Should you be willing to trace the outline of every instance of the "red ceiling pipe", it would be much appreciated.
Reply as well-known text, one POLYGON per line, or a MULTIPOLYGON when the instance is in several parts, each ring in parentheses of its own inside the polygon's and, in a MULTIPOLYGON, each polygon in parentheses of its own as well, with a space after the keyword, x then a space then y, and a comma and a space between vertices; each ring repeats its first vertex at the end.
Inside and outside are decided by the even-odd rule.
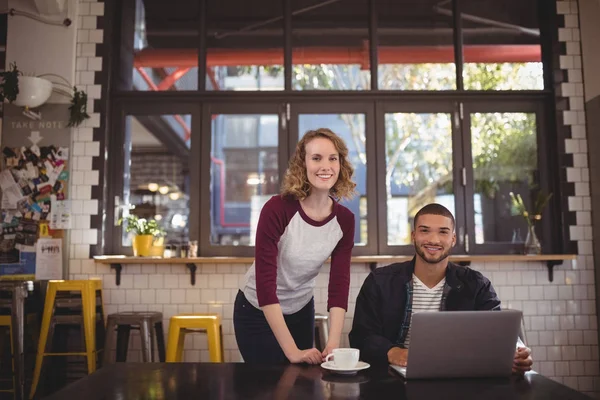
MULTIPOLYGON (((541 49, 539 45, 466 45, 463 50, 465 62, 497 63, 504 62, 541 62, 541 49)), ((276 48, 271 49, 207 49, 207 67, 224 66, 251 65, 283 65, 283 50, 276 48)), ((379 46, 378 51, 380 64, 450 63, 454 61, 454 50, 452 46, 420 47, 393 47, 379 46)), ((296 48, 293 52, 293 64, 353 64, 368 65, 368 52, 364 47, 358 48, 322 47, 318 48, 296 48)), ((134 67, 162 68, 169 67, 191 68, 197 66, 197 51, 193 49, 145 49, 135 54, 134 67)))

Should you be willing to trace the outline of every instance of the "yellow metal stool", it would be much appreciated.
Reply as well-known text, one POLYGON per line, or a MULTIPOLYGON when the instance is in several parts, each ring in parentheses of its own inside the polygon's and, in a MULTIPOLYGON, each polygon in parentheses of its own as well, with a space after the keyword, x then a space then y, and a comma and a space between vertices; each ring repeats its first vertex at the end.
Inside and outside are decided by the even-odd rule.
POLYGON ((184 345, 185 339, 185 335, 196 330, 206 331, 208 338, 208 344, 210 359, 211 362, 219 363, 223 362, 223 347, 221 327, 221 317, 217 314, 182 314, 171 317, 169 327, 166 362, 182 362, 184 345))
POLYGON ((0 317, 0 327, 7 327, 9 331, 11 351, 11 358, 13 374, 13 389, 8 390, 8 389, 0 390, 0 393, 14 393, 14 384, 15 386, 14 377, 14 363, 13 352, 14 354, 12 336, 13 335, 12 326, 11 316, 9 315, 3 315, 1 316, 0 317))
POLYGON ((58 281, 49 281, 45 301, 35 366, 30 398, 33 399, 39 382, 43 361, 45 356, 69 356, 78 355, 87 357, 87 366, 88 374, 95 372, 97 363, 96 330, 96 292, 99 291, 100 297, 100 307, 103 308, 102 293, 102 280, 60 280, 58 281), (51 323, 55 313, 57 296, 57 292, 77 292, 81 293, 81 297, 85 352, 53 353, 47 351, 47 346, 48 334, 51 327, 51 323))

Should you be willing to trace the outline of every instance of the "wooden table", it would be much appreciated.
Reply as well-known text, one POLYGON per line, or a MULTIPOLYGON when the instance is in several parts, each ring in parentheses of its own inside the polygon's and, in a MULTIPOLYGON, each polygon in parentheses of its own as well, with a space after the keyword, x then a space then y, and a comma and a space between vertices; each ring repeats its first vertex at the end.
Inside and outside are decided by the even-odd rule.
POLYGON ((529 373, 522 377, 499 379, 437 380, 406 382, 387 367, 366 369, 353 376, 334 375, 318 366, 260 366, 237 363, 214 364, 210 363, 119 363, 109 365, 46 398, 51 400, 66 399, 104 400, 163 399, 177 400, 198 399, 347 399, 366 399, 425 400, 429 399, 464 400, 474 399, 539 400, 583 400, 589 397, 535 373, 529 373))

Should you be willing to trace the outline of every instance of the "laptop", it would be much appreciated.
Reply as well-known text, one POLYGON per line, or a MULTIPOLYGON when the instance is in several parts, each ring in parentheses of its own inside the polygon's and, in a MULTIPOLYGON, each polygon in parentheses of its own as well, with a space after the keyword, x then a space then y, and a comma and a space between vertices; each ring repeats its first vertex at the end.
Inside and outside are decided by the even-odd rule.
POLYGON ((412 314, 411 337, 406 367, 390 365, 391 368, 407 379, 451 378, 502 377, 511 376, 513 361, 523 312, 516 310, 503 310, 501 311, 466 311, 424 312, 412 314))

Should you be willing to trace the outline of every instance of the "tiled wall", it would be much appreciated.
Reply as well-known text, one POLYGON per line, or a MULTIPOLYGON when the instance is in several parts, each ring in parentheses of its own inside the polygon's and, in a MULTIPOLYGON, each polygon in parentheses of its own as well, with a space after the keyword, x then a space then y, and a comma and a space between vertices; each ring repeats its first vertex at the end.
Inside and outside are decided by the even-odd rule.
MULTIPOLYGON (((578 390, 589 392, 600 389, 597 325, 593 271, 585 268, 587 258, 581 255, 576 262, 566 262, 563 266, 555 268, 553 283, 548 281, 548 272, 544 263, 484 263, 472 266, 492 280, 504 307, 518 309, 524 312, 528 345, 532 347, 536 371, 578 390)), ((196 312, 218 312, 222 317, 226 361, 236 362, 241 360, 235 340, 232 319, 234 298, 249 265, 206 264, 198 265, 195 287, 191 285, 188 269, 183 265, 123 265, 121 285, 117 287, 115 283, 115 275, 108 265, 96 264, 90 259, 72 266, 73 279, 82 279, 97 276, 103 279, 106 313, 129 311, 161 311, 165 320, 165 328, 168 329, 168 319, 177 313, 196 312)), ((367 265, 357 264, 352 266, 350 300, 349 309, 345 323, 343 339, 346 346, 354 310, 354 305, 359 289, 369 272, 367 265)), ((185 361, 209 361, 205 336, 198 333, 186 342, 185 361)), ((328 270, 326 265, 318 278, 315 296, 317 312, 326 313, 328 270)), ((139 353, 132 350, 130 359, 137 360, 139 353)), ((139 342, 136 336, 133 349, 139 349, 139 342)))
POLYGON ((100 159, 100 143, 98 139, 101 116, 100 111, 95 109, 101 96, 100 73, 102 69, 101 45, 103 41, 103 29, 99 26, 104 14, 104 3, 97 1, 88 1, 80 0, 78 6, 76 56, 76 66, 75 81, 77 87, 86 90, 88 97, 88 114, 92 117, 77 128, 73 129, 71 182, 70 195, 72 202, 72 229, 69 233, 69 266, 72 272, 73 266, 77 267, 82 260, 90 259, 90 246, 96 245, 98 240, 98 229, 91 229, 91 217, 98 215, 99 203, 93 196, 93 188, 99 186, 99 170, 94 168, 95 160, 100 159))

